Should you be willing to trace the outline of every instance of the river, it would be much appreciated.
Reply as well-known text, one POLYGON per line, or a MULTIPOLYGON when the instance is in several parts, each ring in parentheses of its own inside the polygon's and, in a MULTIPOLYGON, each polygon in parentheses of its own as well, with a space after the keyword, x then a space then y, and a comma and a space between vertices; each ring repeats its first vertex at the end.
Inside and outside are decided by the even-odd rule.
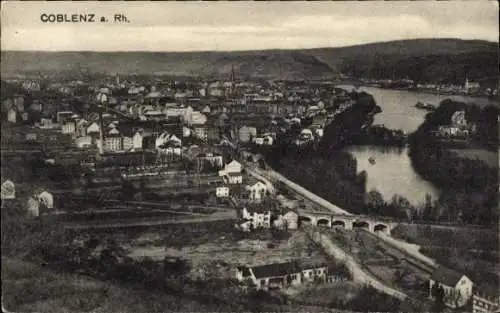
MULTIPOLYGON (((486 98, 479 98, 457 95, 442 95, 410 91, 385 89, 374 87, 366 87, 364 86, 357 89, 366 92, 372 95, 378 105, 382 108, 382 112, 375 116, 374 124, 383 125, 391 129, 400 129, 408 133, 414 132, 424 120, 427 111, 418 109, 414 107, 418 101, 438 105, 442 101, 446 99, 451 99, 462 102, 471 103, 475 103, 479 105, 498 104, 497 102, 486 98)), ((351 85, 340 85, 338 87, 350 90, 355 87, 351 85)))
POLYGON ((413 204, 418 204, 424 201, 426 193, 430 194, 433 200, 438 198, 440 194, 440 190, 431 183, 422 179, 413 169, 408 153, 407 148, 393 148, 370 146, 351 146, 345 150, 349 152, 357 159, 357 167, 358 171, 366 171, 367 175, 367 182, 366 187, 367 191, 374 189, 380 192, 386 201, 390 201, 393 195, 400 195, 406 198, 413 204), (375 164, 371 164, 368 160, 372 156, 375 160, 375 164))
MULTIPOLYGON (((396 194, 406 197, 413 205, 423 202, 427 193, 434 199, 438 198, 441 190, 429 182, 424 180, 414 171, 406 148, 386 148, 371 146, 356 146, 345 149, 355 156, 358 162, 358 171, 367 171, 367 191, 374 189, 378 190, 386 200, 389 200, 396 194), (370 164, 368 160, 372 156, 375 160, 375 164, 370 164)), ((426 102, 438 105, 443 100, 450 98, 454 100, 481 105, 495 104, 495 102, 489 99, 460 96, 441 95, 399 90, 384 89, 373 87, 360 87, 359 90, 364 91, 372 95, 378 105, 382 108, 382 112, 375 116, 374 124, 383 125, 391 129, 401 129, 408 133, 414 132, 423 121, 427 112, 414 107, 417 102, 426 102)), ((337 86, 349 90, 355 87, 348 85, 337 86)))

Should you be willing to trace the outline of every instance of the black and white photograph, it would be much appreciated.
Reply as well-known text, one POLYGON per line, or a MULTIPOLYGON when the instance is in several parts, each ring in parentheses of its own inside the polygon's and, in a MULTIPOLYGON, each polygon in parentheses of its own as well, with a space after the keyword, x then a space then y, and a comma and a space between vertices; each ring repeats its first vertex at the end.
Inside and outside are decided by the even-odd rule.
POLYGON ((157 1, 1 1, 1 299, 3 312, 43 313, 264 312, 311 313, 399 312, 412 313, 500 313, 499 159, 499 2, 479 0, 475 1, 157 1))

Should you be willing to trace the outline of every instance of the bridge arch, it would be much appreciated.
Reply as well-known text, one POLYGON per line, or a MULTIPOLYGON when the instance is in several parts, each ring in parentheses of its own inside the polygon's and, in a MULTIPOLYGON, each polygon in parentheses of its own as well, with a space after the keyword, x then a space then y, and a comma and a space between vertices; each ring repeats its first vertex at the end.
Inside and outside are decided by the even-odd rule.
POLYGON ((347 226, 345 221, 341 220, 333 220, 332 223, 332 227, 339 228, 348 228, 345 226, 347 226))
POLYGON ((313 221, 311 217, 302 215, 300 216, 299 217, 298 222, 299 226, 302 225, 313 225, 313 221))
POLYGON ((382 223, 378 223, 374 225, 374 232, 382 231, 383 232, 388 232, 389 228, 388 225, 382 223))
POLYGON ((352 223, 353 228, 358 229, 360 228, 369 230, 370 229, 370 225, 368 221, 361 220, 357 220, 352 223))
POLYGON ((327 218, 318 218, 316 224, 317 226, 326 227, 331 227, 331 220, 327 218))

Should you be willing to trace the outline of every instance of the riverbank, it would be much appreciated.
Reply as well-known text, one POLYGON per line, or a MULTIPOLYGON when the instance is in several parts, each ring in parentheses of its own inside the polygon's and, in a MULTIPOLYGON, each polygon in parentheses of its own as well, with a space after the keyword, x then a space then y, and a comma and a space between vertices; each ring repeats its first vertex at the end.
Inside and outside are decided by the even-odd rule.
POLYGON ((409 87, 385 87, 379 84, 368 84, 364 83, 359 86, 368 87, 372 87, 384 89, 388 90, 416 92, 420 93, 437 95, 448 96, 463 96, 473 98, 483 99, 494 100, 498 99, 498 96, 492 95, 491 96, 485 95, 481 95, 466 93, 455 92, 443 91, 432 90, 423 88, 409 87))

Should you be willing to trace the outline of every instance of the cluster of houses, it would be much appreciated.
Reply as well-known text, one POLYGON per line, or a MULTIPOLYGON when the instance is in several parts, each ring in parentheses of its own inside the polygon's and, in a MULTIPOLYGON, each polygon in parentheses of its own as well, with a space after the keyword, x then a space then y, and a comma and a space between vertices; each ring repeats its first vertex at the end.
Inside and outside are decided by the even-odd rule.
MULTIPOLYGON (((305 83, 269 82, 265 84, 258 82, 219 81, 213 82, 156 82, 149 86, 128 80, 121 81, 117 75, 116 81, 97 86, 92 86, 80 81, 49 84, 45 91, 46 95, 38 99, 29 99, 28 108, 24 109, 25 96, 18 94, 5 100, 2 107, 9 122, 16 123, 30 119, 30 113, 37 112, 33 117, 40 128, 59 129, 64 133, 72 135, 79 146, 96 145, 96 140, 86 134, 94 132, 100 127, 95 115, 89 114, 98 106, 105 106, 108 119, 125 117, 145 121, 169 122, 177 121, 185 127, 184 133, 189 133, 205 141, 219 141, 223 132, 231 121, 235 137, 241 142, 253 142, 258 145, 271 145, 275 142, 277 133, 297 123, 303 118, 315 118, 311 131, 320 138, 327 113, 335 114, 351 104, 351 100, 345 91, 336 88, 330 83, 305 83), (85 91, 84 95, 76 95, 74 91, 78 88, 85 91), (268 119, 269 116, 288 117, 280 120, 268 119)), ((127 129, 110 130, 105 133, 110 139, 101 144, 111 151, 127 150, 132 134, 127 129)), ((29 92, 36 83, 32 80, 14 82, 29 92)), ((110 121, 106 121, 106 128, 110 121)))

